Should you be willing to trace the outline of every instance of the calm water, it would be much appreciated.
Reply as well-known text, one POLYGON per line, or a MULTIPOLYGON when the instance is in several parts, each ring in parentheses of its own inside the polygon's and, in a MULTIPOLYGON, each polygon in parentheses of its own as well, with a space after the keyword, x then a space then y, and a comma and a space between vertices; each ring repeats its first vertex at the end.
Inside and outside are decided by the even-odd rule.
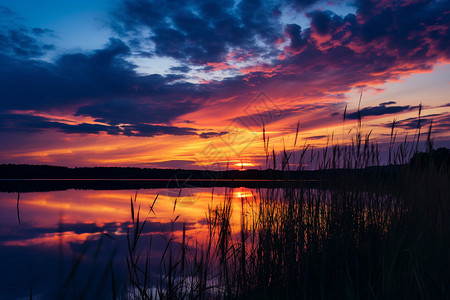
MULTIPOLYGON (((22 297, 29 299, 31 294, 36 298, 46 299, 55 298, 62 289, 68 289, 67 285, 75 285, 72 289, 77 291, 79 297, 92 294, 94 299, 111 293, 111 278, 104 278, 113 268, 116 282, 125 282, 127 277, 126 256, 126 233, 131 224, 131 211, 130 198, 135 198, 137 190, 68 190, 64 191, 21 193, 19 201, 19 217, 17 213, 17 193, 0 193, 0 299, 18 299, 22 297), (91 282, 100 282, 102 287, 92 286, 91 282), (93 290, 101 295, 94 295, 93 290), (70 282, 65 281, 70 277, 70 282)), ((232 228, 239 228, 242 208, 248 210, 253 209, 251 201, 258 191, 246 188, 192 188, 181 189, 143 189, 137 191, 135 208, 140 207, 140 219, 148 218, 140 242, 141 252, 149 253, 150 265, 155 265, 154 272, 156 278, 159 274, 156 267, 169 239, 173 238, 174 243, 181 242, 184 223, 189 245, 202 244, 207 238, 206 215, 209 207, 214 207, 227 196, 232 198, 232 228), (154 212, 149 209, 158 194, 158 198, 153 208, 154 212)))

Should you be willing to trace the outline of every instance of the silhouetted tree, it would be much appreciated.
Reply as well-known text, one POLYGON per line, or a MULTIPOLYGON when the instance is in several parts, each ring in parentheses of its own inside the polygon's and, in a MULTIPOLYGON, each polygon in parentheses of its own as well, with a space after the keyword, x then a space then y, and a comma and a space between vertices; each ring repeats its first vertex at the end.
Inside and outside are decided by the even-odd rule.
POLYGON ((411 158, 410 163, 411 167, 427 168, 433 166, 439 169, 444 168, 450 169, 450 149, 442 147, 435 150, 430 150, 432 151, 426 153, 422 152, 417 153, 411 158))

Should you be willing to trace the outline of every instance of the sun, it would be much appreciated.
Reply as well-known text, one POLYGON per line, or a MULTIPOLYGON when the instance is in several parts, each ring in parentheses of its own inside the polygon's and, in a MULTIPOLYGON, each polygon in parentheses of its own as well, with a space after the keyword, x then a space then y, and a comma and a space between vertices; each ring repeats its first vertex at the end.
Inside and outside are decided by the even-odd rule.
POLYGON ((235 166, 239 167, 240 172, 241 171, 245 171, 247 167, 252 167, 256 166, 252 163, 248 162, 238 162, 240 163, 236 163, 235 166))

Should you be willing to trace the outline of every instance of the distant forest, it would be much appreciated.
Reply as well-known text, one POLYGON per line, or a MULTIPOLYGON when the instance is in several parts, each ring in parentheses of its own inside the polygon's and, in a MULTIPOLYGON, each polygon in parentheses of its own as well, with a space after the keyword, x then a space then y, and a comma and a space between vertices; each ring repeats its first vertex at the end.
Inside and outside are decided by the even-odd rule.
MULTIPOLYGON (((318 180, 326 178, 331 178, 337 175, 342 175, 349 172, 355 172, 355 170, 339 169, 333 169, 310 171, 305 170, 285 171, 269 169, 263 170, 251 169, 243 171, 237 170, 218 171, 202 170, 167 169, 147 168, 117 167, 81 167, 73 168, 57 166, 41 165, 23 165, 5 164, 0 166, 0 179, 128 179, 146 179, 150 180, 155 179, 188 179, 211 180, 219 179, 254 180, 298 180, 305 179, 318 180)), ((389 172, 393 172, 403 166, 384 166, 382 167, 370 167, 359 171, 365 173, 372 173, 376 171, 389 172)))
MULTIPOLYGON (((281 180, 290 179, 294 180, 307 179, 331 179, 335 176, 339 176, 352 172, 360 172, 363 174, 381 173, 385 175, 396 171, 404 167, 404 165, 393 165, 369 167, 361 170, 347 169, 331 169, 310 171, 306 170, 295 170, 285 171, 269 169, 264 170, 250 169, 244 171, 236 170, 216 171, 202 170, 166 169, 127 167, 80 167, 72 168, 60 166, 15 164, 4 164, 0 166, 0 179, 140 179, 182 179, 182 178, 211 180, 218 179, 231 179, 256 180, 260 179, 271 180, 281 180)), ((410 164, 415 167, 425 167, 431 165, 438 167, 450 168, 450 149, 444 148, 440 148, 427 153, 418 153, 411 159, 410 164)))

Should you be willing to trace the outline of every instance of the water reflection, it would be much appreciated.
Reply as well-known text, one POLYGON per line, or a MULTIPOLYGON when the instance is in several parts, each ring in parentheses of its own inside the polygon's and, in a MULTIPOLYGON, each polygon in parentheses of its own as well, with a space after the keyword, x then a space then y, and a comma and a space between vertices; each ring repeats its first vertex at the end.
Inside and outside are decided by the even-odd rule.
MULTIPOLYGON (((240 198, 250 196, 253 192, 245 188, 236 189, 232 193, 226 188, 194 188, 177 189, 155 189, 139 190, 137 194, 135 190, 104 191, 100 190, 76 190, 24 193, 20 195, 20 208, 21 224, 18 223, 16 208, 17 193, 0 193, 0 254, 2 258, 0 264, 1 271, 0 278, 2 283, 0 299, 7 296, 15 297, 27 295, 32 286, 35 294, 44 294, 51 290, 57 290, 60 276, 68 276, 75 257, 84 251, 83 247, 87 245, 94 250, 99 243, 108 244, 106 248, 102 245, 102 258, 108 257, 115 251, 115 255, 123 254, 127 231, 132 226, 131 217, 130 201, 135 201, 135 214, 138 210, 141 220, 148 219, 142 234, 142 244, 148 245, 148 239, 152 238, 152 257, 156 258, 161 255, 170 236, 177 241, 181 239, 184 224, 188 243, 203 243, 207 238, 206 213, 227 195, 233 198, 235 217, 231 222, 238 227, 240 212, 240 198), (149 210, 157 197, 152 211, 149 210)), ((117 259, 117 269, 125 269, 124 265, 117 259)))
POLYGON ((368 232, 364 227, 386 230, 393 215, 388 197, 367 193, 355 195, 358 200, 346 205, 353 195, 345 195, 346 199, 339 200, 340 195, 329 191, 309 189, 288 189, 208 188, 185 188, 170 189, 118 190, 111 191, 93 190, 75 190, 27 193, 21 194, 20 201, 21 224, 18 223, 16 211, 16 195, 12 193, 0 193, 0 271, 0 298, 16 298, 28 296, 31 292, 49 299, 80 293, 79 297, 96 299, 113 295, 115 290, 123 290, 127 288, 116 284, 127 282, 130 262, 126 258, 138 227, 139 242, 133 252, 141 261, 149 271, 146 277, 160 279, 160 266, 167 271, 167 262, 162 257, 170 258, 197 254, 197 250, 206 248, 212 238, 226 252, 213 254, 227 256, 227 248, 236 246, 249 257, 258 251, 258 232, 268 232, 287 239, 295 235, 296 247, 293 251, 299 255, 311 244, 320 250, 322 241, 331 235, 338 236, 343 225, 348 226, 356 241, 360 238, 359 234, 368 232), (278 227, 279 223, 272 221, 281 219, 285 227, 278 227), (212 223, 219 225, 215 228, 209 227, 212 223), (294 203, 285 199, 296 199, 294 203), (92 282, 102 283, 93 286, 92 282))

